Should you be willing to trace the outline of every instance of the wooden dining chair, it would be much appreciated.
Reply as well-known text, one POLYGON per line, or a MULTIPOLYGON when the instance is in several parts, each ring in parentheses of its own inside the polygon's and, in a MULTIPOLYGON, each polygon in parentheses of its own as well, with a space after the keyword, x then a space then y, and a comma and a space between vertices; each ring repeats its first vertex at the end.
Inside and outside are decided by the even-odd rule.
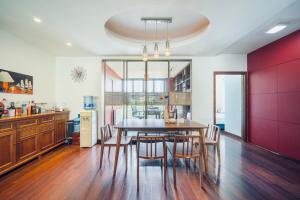
MULTIPOLYGON (((106 147, 110 148, 108 150, 108 155, 109 157, 111 147, 116 147, 117 137, 113 136, 112 133, 111 126, 108 124, 106 124, 106 125, 100 128, 101 149, 100 158, 100 168, 101 170, 103 160, 104 148, 106 147)), ((127 172, 128 160, 128 145, 129 145, 131 141, 131 137, 127 136, 123 136, 122 135, 120 147, 124 147, 126 160, 126 170, 127 172)))
POLYGON ((220 127, 219 127, 215 125, 208 125, 208 128, 206 129, 205 138, 205 145, 206 151, 205 151, 207 156, 205 157, 208 157, 208 148, 209 146, 213 146, 215 152, 217 149, 218 165, 221 165, 220 152, 220 127))
POLYGON ((200 146, 201 145, 195 145, 195 143, 200 141, 200 136, 199 134, 197 135, 175 135, 174 137, 174 141, 172 142, 167 142, 167 148, 171 154, 173 158, 173 173, 174 187, 176 187, 176 160, 179 159, 188 159, 189 163, 190 163, 191 158, 195 162, 197 158, 198 160, 199 158, 199 170, 200 184, 202 188, 202 174, 203 174, 201 169, 202 157, 202 152, 200 146))
POLYGON ((139 192, 139 161, 140 159, 151 160, 161 160, 161 168, 163 163, 164 164, 163 168, 164 180, 164 185, 166 189, 166 177, 167 157, 167 151, 166 146, 165 137, 155 133, 149 133, 139 132, 137 136, 137 141, 136 145, 137 151, 137 189, 139 192))

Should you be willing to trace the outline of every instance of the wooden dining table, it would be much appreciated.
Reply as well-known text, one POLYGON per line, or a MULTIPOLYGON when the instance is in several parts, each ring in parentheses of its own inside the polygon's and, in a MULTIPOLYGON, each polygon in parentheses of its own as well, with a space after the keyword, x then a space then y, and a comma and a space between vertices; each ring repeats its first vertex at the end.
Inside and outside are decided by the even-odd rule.
POLYGON ((189 120, 185 120, 181 124, 179 120, 174 123, 167 123, 162 119, 126 119, 113 126, 118 130, 117 133, 117 140, 115 158, 114 165, 114 169, 113 176, 115 177, 117 169, 118 160, 122 135, 123 133, 127 133, 127 131, 146 132, 165 132, 163 133, 172 132, 183 131, 187 133, 187 134, 191 132, 192 131, 198 131, 200 135, 200 146, 204 163, 205 172, 207 172, 207 162, 206 155, 204 152, 204 139, 205 135, 204 130, 209 126, 201 124, 197 122, 189 120))

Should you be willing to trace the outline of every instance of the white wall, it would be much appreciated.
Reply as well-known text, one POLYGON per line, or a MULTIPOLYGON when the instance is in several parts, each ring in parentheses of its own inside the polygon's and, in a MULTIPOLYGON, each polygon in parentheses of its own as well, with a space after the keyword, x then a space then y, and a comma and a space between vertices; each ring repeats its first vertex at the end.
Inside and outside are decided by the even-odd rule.
POLYGON ((31 45, 4 31, 0 30, 0 69, 3 69, 19 73, 21 73, 33 76, 33 95, 10 94, 4 93, 0 93, 0 99, 5 98, 9 101, 26 101, 33 100, 37 102, 46 102, 52 104, 55 102, 55 58, 49 54, 31 45))
POLYGON ((238 75, 225 75, 224 77, 225 93, 225 121, 224 119, 225 125, 225 131, 236 135, 241 137, 242 129, 242 76, 238 75))
MULTIPOLYGON (((83 95, 91 95, 98 96, 98 110, 103 113, 103 110, 100 104, 102 96, 101 95, 102 76, 101 65, 101 57, 62 57, 56 59, 56 99, 58 104, 64 104, 71 109, 71 118, 75 117, 82 107, 83 95), (87 69, 87 79, 81 83, 74 83, 71 79, 70 73, 73 68, 78 65, 87 69)), ((192 57, 192 101, 192 115, 193 119, 202 123, 213 123, 213 71, 246 71, 247 67, 247 60, 246 55, 219 55, 221 56, 207 57, 192 57)), ((100 121, 103 116, 101 112, 100 121)))
POLYGON ((213 71, 247 71, 247 55, 229 54, 227 55, 222 55, 211 57, 194 57, 192 65, 192 114, 193 120, 203 123, 213 123, 213 71))
POLYGON ((87 95, 96 96, 98 97, 97 106, 98 106, 97 110, 101 111, 100 107, 101 91, 101 80, 102 75, 101 58, 97 57, 58 57, 56 60, 56 82, 56 103, 60 106, 66 107, 70 109, 70 118, 74 119, 83 107, 83 96, 87 95), (75 66, 80 66, 87 70, 87 75, 86 80, 80 83, 74 82, 71 77, 71 72, 75 66))

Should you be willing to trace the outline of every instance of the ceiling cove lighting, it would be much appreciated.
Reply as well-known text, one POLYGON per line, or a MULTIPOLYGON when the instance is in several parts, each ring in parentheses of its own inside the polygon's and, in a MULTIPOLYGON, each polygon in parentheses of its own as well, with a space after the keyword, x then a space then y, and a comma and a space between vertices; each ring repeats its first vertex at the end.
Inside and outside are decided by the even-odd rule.
POLYGON ((286 28, 288 26, 285 24, 278 24, 276 25, 268 30, 269 31, 264 32, 267 34, 274 34, 286 28))
POLYGON ((43 21, 39 18, 35 17, 33 17, 33 21, 37 23, 41 23, 43 21))

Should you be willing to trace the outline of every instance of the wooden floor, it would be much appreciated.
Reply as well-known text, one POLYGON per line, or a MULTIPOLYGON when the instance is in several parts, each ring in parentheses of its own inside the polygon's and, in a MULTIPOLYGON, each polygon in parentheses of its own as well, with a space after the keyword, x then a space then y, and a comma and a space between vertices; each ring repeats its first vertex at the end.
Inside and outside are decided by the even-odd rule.
POLYGON ((136 193, 136 168, 135 149, 129 152, 129 169, 125 174, 125 163, 123 151, 115 180, 112 179, 113 167, 113 150, 111 153, 109 162, 106 151, 103 169, 98 172, 100 150, 99 146, 82 149, 74 145, 64 146, 46 155, 40 160, 36 160, 0 178, 0 200, 14 199, 19 200, 33 199, 52 200, 77 199, 126 199, 130 200, 139 199, 151 199, 155 200, 162 199, 256 199, 300 199, 300 163, 285 159, 251 145, 243 143, 227 136, 222 136, 221 140, 222 160, 222 165, 220 169, 214 167, 215 163, 211 152, 209 164, 209 180, 204 180, 205 191, 200 188, 199 184, 198 169, 189 169, 180 161, 177 173, 177 191, 173 187, 172 159, 168 160, 168 174, 167 189, 163 190, 162 170, 158 161, 142 161, 140 169, 140 192, 136 193))

